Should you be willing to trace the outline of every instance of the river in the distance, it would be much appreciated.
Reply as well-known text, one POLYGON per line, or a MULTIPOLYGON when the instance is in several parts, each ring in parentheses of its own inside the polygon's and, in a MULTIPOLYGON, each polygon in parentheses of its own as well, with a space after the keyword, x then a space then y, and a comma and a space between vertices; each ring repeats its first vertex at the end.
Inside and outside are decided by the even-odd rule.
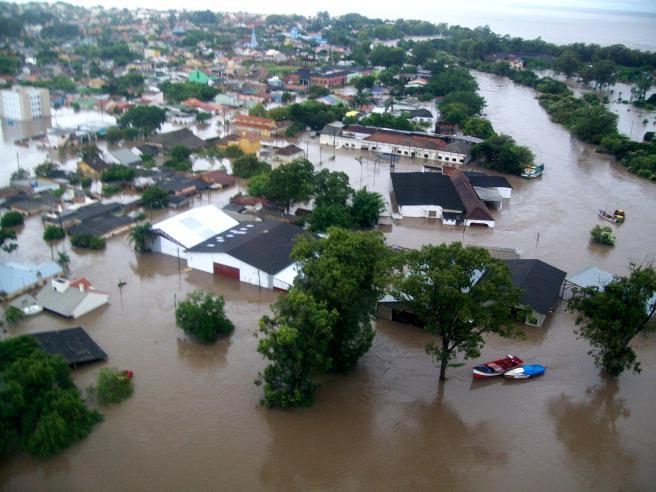
MULTIPOLYGON (((11 331, 16 334, 82 325, 109 355, 108 365, 135 371, 135 393, 127 402, 104 410, 105 419, 86 439, 51 460, 41 461, 22 455, 0 466, 0 489, 25 491, 58 490, 470 490, 531 485, 534 490, 652 490, 656 479, 656 425, 652 414, 656 393, 656 351, 654 334, 633 342, 644 370, 640 375, 624 374, 614 382, 602 376, 587 353, 588 345, 573 334, 574 320, 561 303, 543 328, 527 328, 527 339, 510 342, 490 337, 480 360, 491 360, 510 352, 549 368, 543 378, 522 382, 497 381, 473 382, 470 362, 449 369, 447 384, 438 385, 438 370, 423 350, 429 337, 416 328, 378 321, 373 346, 352 374, 325 376, 313 407, 292 411, 269 410, 259 405, 261 390, 252 383, 265 365, 256 351, 257 323, 277 294, 200 272, 178 271, 177 260, 159 255, 135 255, 124 235, 109 240, 105 253, 78 253, 71 251, 73 275, 86 275, 98 288, 112 293, 111 305, 72 322, 45 313, 25 321, 11 331), (233 336, 210 347, 189 341, 174 325, 174 301, 196 287, 210 289, 225 296, 227 313, 237 326, 233 336), (119 279, 128 283, 119 291, 119 279)), ((628 263, 656 256, 656 185, 631 174, 573 138, 563 128, 550 122, 531 90, 490 75, 476 74, 494 128, 513 135, 519 143, 529 145, 548 168, 543 178, 531 181, 513 180, 513 198, 498 214, 495 230, 471 228, 465 232, 424 220, 397 221, 386 235, 389 243, 411 247, 451 240, 521 249, 523 258, 541 258, 573 274, 593 264, 622 275, 628 263), (598 221, 595 210, 608 204, 626 209, 628 222, 615 228, 619 241, 614 249, 592 246, 588 232, 598 221)), ((323 166, 348 171, 354 188, 362 184, 389 195, 389 170, 367 160, 361 169, 352 152, 322 148, 323 166)), ((20 233, 20 248, 11 255, 15 260, 47 260, 50 255, 38 218, 32 218, 20 233)), ((75 372, 80 388, 93 383, 99 364, 75 372)), ((313 162, 318 163, 319 149, 314 138, 306 144, 313 162)), ((420 163, 403 160, 397 170, 416 170, 420 163)), ((222 206, 228 195, 216 192, 211 201, 222 206)))

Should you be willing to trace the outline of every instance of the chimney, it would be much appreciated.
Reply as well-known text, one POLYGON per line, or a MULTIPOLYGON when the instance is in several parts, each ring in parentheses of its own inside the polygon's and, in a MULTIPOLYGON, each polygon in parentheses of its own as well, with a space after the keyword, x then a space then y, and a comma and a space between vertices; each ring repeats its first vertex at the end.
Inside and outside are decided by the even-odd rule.
POLYGON ((84 282, 80 282, 79 284, 79 288, 80 292, 84 292, 85 290, 84 282))

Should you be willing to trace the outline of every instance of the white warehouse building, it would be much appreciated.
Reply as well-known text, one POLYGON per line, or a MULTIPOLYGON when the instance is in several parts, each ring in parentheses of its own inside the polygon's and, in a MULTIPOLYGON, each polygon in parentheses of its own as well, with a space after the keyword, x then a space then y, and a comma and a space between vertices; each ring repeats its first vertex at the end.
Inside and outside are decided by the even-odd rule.
POLYGON ((187 250, 187 264, 190 268, 239 280, 246 283, 270 289, 288 290, 293 283, 297 272, 297 264, 289 257, 297 237, 305 232, 297 226, 283 222, 263 221, 251 223, 242 223, 187 250))

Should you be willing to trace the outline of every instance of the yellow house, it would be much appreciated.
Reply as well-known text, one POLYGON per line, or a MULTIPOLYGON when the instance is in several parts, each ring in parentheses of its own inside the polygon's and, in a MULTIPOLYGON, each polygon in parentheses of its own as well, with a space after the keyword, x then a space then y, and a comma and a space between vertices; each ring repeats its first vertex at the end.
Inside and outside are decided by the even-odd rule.
POLYGON ((228 146, 233 145, 237 146, 246 154, 254 154, 259 155, 261 145, 259 137, 252 135, 241 135, 231 134, 219 140, 217 147, 223 150, 227 149, 228 146))
POLYGON ((98 158, 90 159, 88 161, 82 160, 78 162, 77 167, 78 173, 84 177, 88 177, 94 180, 98 180, 101 176, 104 171, 110 168, 110 165, 98 158))

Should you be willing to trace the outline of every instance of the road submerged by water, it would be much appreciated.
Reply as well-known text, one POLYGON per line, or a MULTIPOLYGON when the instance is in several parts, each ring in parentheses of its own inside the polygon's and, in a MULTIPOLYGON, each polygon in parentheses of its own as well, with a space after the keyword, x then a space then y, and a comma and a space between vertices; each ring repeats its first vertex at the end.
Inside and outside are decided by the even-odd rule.
MULTIPOLYGON (((288 412, 269 410, 259 405, 261 390, 252 383, 265 364, 256 351, 257 322, 277 296, 274 292, 199 272, 179 271, 177 260, 161 255, 135 255, 124 235, 109 240, 105 253, 76 253, 67 246, 74 275, 83 275, 112 295, 111 304, 72 323, 47 313, 26 320, 12 331, 18 334, 82 325, 109 355, 108 365, 135 371, 135 395, 120 405, 103 410, 106 419, 81 443, 46 462, 20 455, 0 469, 0 487, 7 490, 344 490, 478 490, 484 487, 531 484, 535 490, 651 490, 656 479, 656 427, 652 413, 656 392, 656 351, 654 334, 634 341, 644 371, 639 375, 625 374, 613 382, 602 376, 587 353, 588 345, 573 334, 574 320, 561 303, 543 328, 526 328, 527 339, 509 342, 490 336, 480 360, 515 352, 528 362, 546 365, 546 376, 531 381, 471 381, 471 363, 449 369, 447 384, 438 385, 438 370, 423 350, 429 337, 418 329, 377 320, 374 345, 352 374, 326 376, 314 407, 288 412), (210 289, 226 297, 226 311, 237 327, 233 336, 210 347, 191 342, 174 326, 174 301, 195 288, 210 289)), ((467 244, 518 248, 524 258, 540 258, 572 274, 593 265, 623 275, 630 261, 643 262, 656 257, 656 185, 635 176, 550 122, 531 90, 487 74, 476 74, 494 128, 531 147, 547 168, 543 179, 528 181, 512 178, 513 197, 497 215, 495 230, 472 228, 465 231, 422 219, 396 221, 386 236, 388 243, 408 247, 459 240, 467 244), (589 231, 597 222, 597 208, 625 208, 628 222, 614 227, 618 241, 613 249, 590 244, 589 231)), ((322 148, 322 167, 347 171, 355 188, 363 185, 389 195, 389 169, 368 159, 361 168, 353 152, 322 148)), ((31 218, 20 233, 20 248, 10 257, 17 261, 42 261, 51 256, 38 218, 31 218)), ((74 378, 81 389, 92 384, 99 365, 77 370, 74 378)), ((319 162, 318 139, 306 143, 312 162, 319 162)), ((234 191, 212 194, 211 202, 223 206, 234 191)), ((420 163, 403 160, 396 170, 417 170, 420 163)))

